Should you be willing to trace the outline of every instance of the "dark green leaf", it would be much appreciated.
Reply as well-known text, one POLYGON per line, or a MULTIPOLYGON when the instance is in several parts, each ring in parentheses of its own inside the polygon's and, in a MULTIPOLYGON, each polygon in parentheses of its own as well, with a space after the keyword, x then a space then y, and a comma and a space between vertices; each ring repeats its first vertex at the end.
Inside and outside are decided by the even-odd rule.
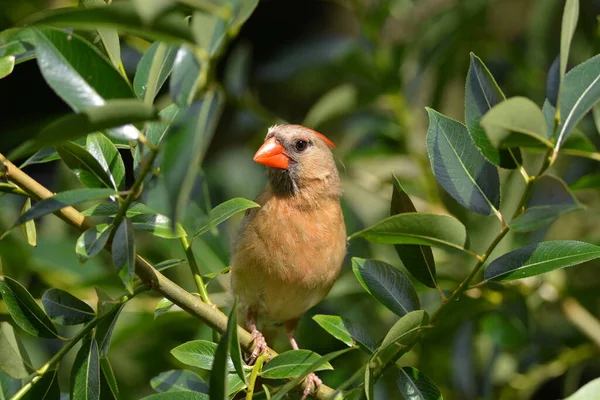
POLYGON ((75 174, 80 181, 86 186, 92 188, 98 188, 105 187, 118 189, 107 168, 104 168, 97 159, 84 148, 73 142, 66 142, 57 147, 57 151, 65 163, 75 174))
MULTIPOLYGON (((203 369, 210 370, 212 369, 213 362, 217 348, 217 344, 215 343, 203 340, 194 340, 183 344, 172 349, 171 353, 176 359, 185 364, 203 369)), ((229 359, 228 366, 228 371, 234 372, 235 368, 232 361, 229 359)))
POLYGON ((101 310, 101 306, 98 307, 98 312, 102 317, 98 324, 96 328, 95 335, 95 340, 97 341, 99 350, 99 354, 101 358, 105 358, 108 354, 113 330, 119 316, 123 308, 123 304, 121 306, 105 314, 104 315, 104 310, 101 310))
POLYGON ((192 50, 186 47, 180 47, 177 52, 173 67, 172 76, 171 75, 169 90, 172 98, 177 104, 184 107, 190 105, 192 102, 201 82, 201 64, 196 55, 192 50))
POLYGON ((472 141, 465 126, 431 109, 427 109, 429 116, 429 127, 427 133, 427 147, 433 173, 440 184, 456 201, 469 210, 485 215, 496 214, 500 204, 500 183, 497 169, 484 158, 472 141))
POLYGON ((80 235, 76 243, 76 253, 80 262, 83 263, 89 258, 93 257, 99 253, 105 246, 112 230, 112 225, 106 224, 99 224, 87 230, 80 235))
POLYGON ((154 268, 159 271, 163 271, 172 267, 186 263, 187 263, 187 260, 179 259, 169 259, 171 260, 166 260, 154 265, 154 268))
POLYGON ((364 350, 369 353, 372 353, 376 346, 372 338, 368 336, 368 335, 361 326, 341 317, 333 315, 315 315, 312 319, 316 322, 324 329, 333 336, 344 343, 349 346, 353 346, 357 344, 364 350))
POLYGON ((486 114, 481 121, 481 125, 484 127, 491 142, 496 147, 505 147, 513 145, 520 146, 536 146, 540 144, 549 147, 553 147, 553 143, 548 140, 547 124, 544 115, 537 105, 527 98, 521 97, 513 97, 497 105, 486 114))
POLYGON ((150 383, 153 389, 158 392, 175 391, 184 390, 204 393, 208 393, 208 385, 196 374, 187 370, 172 370, 161 373, 152 379, 150 383))
POLYGON ((0 281, 0 292, 8 310, 15 323, 22 329, 28 333, 37 337, 54 338, 58 336, 56 329, 49 318, 39 306, 29 292, 18 282, 10 277, 4 276, 0 281))
POLYGON ((21 169, 29 165, 44 163, 52 161, 59 160, 60 157, 54 148, 46 148, 38 151, 30 157, 18 167, 21 169))
POLYGON ((135 271, 135 258, 136 254, 134 232, 132 221, 126 217, 116 229, 112 245, 112 258, 119 275, 127 290, 131 293, 133 292, 133 282, 135 271))
POLYGON ((106 399, 119 400, 119 391, 116 379, 110 363, 108 358, 100 358, 101 376, 101 387, 100 391, 102 400, 106 399))
POLYGON ((154 319, 167 312, 174 306, 174 303, 170 301, 170 300, 166 298, 162 298, 157 304, 155 308, 154 315, 154 319))
POLYGON ((505 96, 497 84, 494 78, 481 59, 474 54, 470 52, 470 64, 466 80, 465 105, 465 123, 475 146, 479 149, 486 159, 496 166, 512 169, 517 167, 517 164, 521 162, 520 151, 517 149, 498 149, 493 146, 480 123, 481 118, 493 107, 499 103, 505 100, 505 96), (511 156, 511 150, 515 157, 511 156))
MULTIPOLYGON (((30 220, 21 225, 22 232, 28 244, 34 247, 37 245, 37 234, 34 220, 30 220)), ((27 212, 31 207, 31 198, 27 197, 25 201, 24 205, 21 211, 21 215, 27 212)))
POLYGON ((15 63, 15 56, 11 55, 8 56, 0 57, 0 79, 1 79, 9 75, 13 70, 15 63))
POLYGON ((569 185, 569 189, 574 190, 593 189, 600 188, 600 173, 592 173, 594 174, 585 175, 569 185))
POLYGON ((504 312, 497 311, 485 314, 479 321, 481 331, 489 337, 496 345, 509 350, 517 348, 526 344, 529 339, 527 329, 523 322, 516 315, 503 311, 504 312))
POLYGON ((167 392, 154 394, 143 398, 142 400, 207 400, 212 399, 208 394, 203 393, 188 391, 181 391, 176 390, 172 391, 167 392))
MULTIPOLYGON (((237 325, 233 326, 230 325, 231 315, 225 332, 222 336, 216 349, 209 379, 209 392, 211 400, 228 400, 228 377, 229 364, 233 361, 230 357, 231 337, 231 333, 230 329, 237 329, 237 325)), ((232 311, 235 315, 235 306, 232 311)), ((234 367, 237 371, 237 367, 234 362, 234 367)))
POLYGON ((136 230, 151 232, 155 236, 168 239, 173 239, 185 236, 186 234, 183 228, 180 224, 176 224, 175 231, 170 230, 173 224, 169 218, 160 214, 138 214, 130 218, 134 228, 136 230))
MULTIPOLYGON (((396 251, 407 270, 418 280, 425 285, 429 287, 435 288, 436 284, 436 274, 435 263, 431 248, 427 246, 413 245, 395 245, 396 251)), ((415 213, 416 209, 407 193, 404 190, 396 176, 392 175, 393 187, 392 198, 390 208, 390 216, 405 213, 415 213)))
POLYGON ((572 266, 592 260, 600 257, 600 247, 587 243, 575 241, 548 241, 528 246, 515 250, 497 258, 489 264, 485 272, 484 276, 486 280, 505 281, 524 278, 541 274, 561 268, 572 266))
MULTIPOLYGON (((116 29, 106 28, 98 28, 98 34, 103 47, 111 62, 116 69, 120 69, 121 62, 120 45, 118 33, 116 29)), ((105 0, 80 0, 80 3, 86 8, 93 8, 106 6, 105 0)))
POLYGON ((9 399, 20 389, 21 385, 21 381, 18 379, 12 378, 6 373, 0 370, 0 399, 5 400, 9 399))
POLYGON ((58 9, 36 15, 27 22, 31 23, 86 30, 95 30, 101 27, 116 28, 121 31, 149 38, 170 41, 180 41, 192 43, 194 39, 183 14, 176 11, 171 11, 163 13, 150 24, 145 23, 137 11, 135 5, 130 2, 115 2, 109 6, 87 10, 68 8, 58 9))
POLYGON ((54 369, 46 372, 42 377, 22 398, 24 400, 55 400, 60 398, 60 389, 58 379, 58 369, 54 369))
POLYGON ((575 393, 568 397, 563 400, 596 400, 597 396, 600 391, 600 378, 597 378, 587 383, 576 391, 575 393))
POLYGON ((161 164, 161 169, 164 175, 170 211, 169 216, 174 224, 182 218, 197 175, 198 169, 214 133, 222 109, 223 97, 221 90, 208 90, 203 97, 191 105, 179 123, 173 125, 167 134, 165 141, 163 158, 161 164))
POLYGON ((98 345, 94 338, 85 341, 77 354, 71 370, 70 389, 71 399, 76 400, 84 399, 85 400, 92 400, 100 398, 100 369, 98 345))
POLYGON ((51 197, 37 202, 32 208, 17 219, 14 226, 17 226, 25 222, 57 211, 68 206, 87 201, 102 199, 117 194, 113 189, 75 189, 68 191, 61 192, 51 197))
POLYGON ((252 201, 242 198, 234 198, 218 205, 209 212, 209 222, 198 229, 192 236, 194 238, 206 232, 222 223, 237 213, 244 211, 251 208, 260 207, 259 205, 252 201))
MULTIPOLYGON (((333 359, 356 348, 352 347, 327 354, 318 358, 307 367, 306 367, 290 381, 288 382, 272 396, 272 400, 280 400, 284 398, 288 392, 297 386, 312 372, 324 369, 332 369, 329 363, 333 359)), ((303 350, 295 350, 299 352, 303 350)), ((270 365, 270 361, 266 366, 270 365)))
MULTIPOLYGON (((261 374, 262 377, 268 379, 279 379, 296 377, 321 358, 320 355, 311 351, 302 349, 300 350, 292 350, 284 352, 278 355, 266 364, 263 368, 261 374)), ((329 362, 325 362, 315 369, 315 371, 334 369, 329 362)))
POLYGON ((227 21, 220 16, 215 14, 210 14, 198 11, 193 13, 191 28, 197 43, 204 49, 210 58, 214 57, 222 49, 227 33, 227 21))
POLYGON ((247 385, 246 379, 244 371, 244 363, 242 357, 241 349, 238 337, 237 324, 238 326, 237 309, 237 298, 233 305, 230 313, 228 318, 227 329, 227 333, 230 342, 229 346, 230 352, 230 356, 235 368, 235 370, 241 380, 247 385))
POLYGON ((176 53, 177 53, 177 46, 166 44, 168 43, 156 41, 144 54, 137 67, 133 85, 136 95, 147 104, 152 104, 157 94, 172 71, 176 53))
POLYGON ((569 212, 583 208, 582 206, 568 189, 565 183, 558 178, 550 175, 544 175, 533 182, 531 193, 524 212, 516 218, 509 222, 509 227, 513 230, 519 232, 525 232, 534 231, 555 221, 559 216, 569 212))
POLYGON ((358 280, 369 294, 391 311, 400 316, 402 316, 412 311, 419 309, 419 299, 413 286, 409 278, 403 273, 387 263, 375 260, 367 260, 354 257, 352 259, 353 271, 358 280))
POLYGON ((229 373, 227 376, 227 381, 228 395, 233 398, 233 395, 246 388, 246 383, 240 379, 237 373, 229 373))
POLYGON ((374 243, 387 244, 418 244, 457 250, 462 250, 467 238, 465 227, 456 219, 450 216, 424 213, 403 213, 385 219, 366 229, 354 234, 349 238, 362 237, 374 243))
POLYGON ((53 321, 61 325, 75 325, 91 321, 95 316, 95 312, 89 305, 67 292, 56 288, 51 288, 44 293, 42 297, 42 303, 47 314, 53 321))
POLYGON ((600 54, 575 67, 567 73, 561 86, 560 103, 560 124, 558 128, 558 135, 556 143, 555 151, 558 152, 562 144, 572 130, 600 99, 600 54))
MULTIPOLYGON (((120 207, 118 203, 113 201, 110 201, 97 204, 81 212, 84 216, 100 217, 115 217, 118 213, 120 207)), ((126 217, 129 218, 142 214, 154 214, 156 213, 153 209, 142 203, 133 202, 127 210, 126 213, 126 217)))
POLYGON ((5 372, 13 378, 20 379, 26 378, 32 370, 32 368, 28 361, 28 356, 19 338, 15 334, 13 327, 8 322, 0 322, 0 369, 5 372))
POLYGON ((171 104, 159 113, 160 119, 162 121, 158 122, 150 123, 147 129, 146 136, 149 142, 157 146, 160 144, 165 134, 170 127, 172 123, 176 120, 179 114, 182 109, 176 104, 171 104))
POLYGON ((412 367, 405 367, 399 370, 396 382, 399 389, 402 395, 405 400, 442 400, 443 398, 438 388, 430 379, 417 369, 412 367))
POLYGON ((111 176, 117 189, 120 190, 124 189, 125 179, 125 167, 121 155, 116 147, 107 137, 100 133, 96 133, 87 136, 86 141, 86 149, 100 164, 109 176, 111 176))

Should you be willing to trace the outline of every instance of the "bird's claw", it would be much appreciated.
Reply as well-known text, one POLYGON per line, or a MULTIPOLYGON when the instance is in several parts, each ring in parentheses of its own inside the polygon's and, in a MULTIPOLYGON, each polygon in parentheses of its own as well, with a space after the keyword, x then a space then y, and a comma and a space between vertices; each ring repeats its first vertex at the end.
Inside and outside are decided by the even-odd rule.
POLYGON ((251 334, 251 339, 255 344, 254 348, 250 356, 248 363, 249 365, 253 365, 257 358, 265 352, 267 348, 267 344, 265 339, 261 332, 254 330, 251 334))
POLYGON ((301 400, 306 400, 309 395, 314 394, 318 391, 319 388, 322 384, 322 380, 315 375, 317 374, 311 373, 306 377, 306 385, 301 400))

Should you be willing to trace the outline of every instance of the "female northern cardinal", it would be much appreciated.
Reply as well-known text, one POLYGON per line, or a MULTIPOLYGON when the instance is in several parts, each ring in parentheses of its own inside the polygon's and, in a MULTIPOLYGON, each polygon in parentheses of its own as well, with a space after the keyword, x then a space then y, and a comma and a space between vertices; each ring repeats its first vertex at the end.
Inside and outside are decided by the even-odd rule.
MULTIPOLYGON (((269 129, 264 143, 255 154, 254 160, 268 167, 268 183, 256 201, 262 207, 249 210, 246 214, 233 247, 231 266, 232 291, 239 299, 240 309, 254 338, 256 345, 251 356, 252 362, 266 347, 265 339, 257 328, 257 318, 264 325, 284 323, 286 333, 293 349, 297 351, 298 347, 293 335, 299 318, 327 295, 338 275, 346 252, 346 232, 339 199, 342 189, 334 159, 330 149, 335 145, 323 135, 300 125, 277 125, 269 129)), ((317 389, 321 382, 315 375, 311 373, 303 398, 309 394, 313 385, 317 389)))

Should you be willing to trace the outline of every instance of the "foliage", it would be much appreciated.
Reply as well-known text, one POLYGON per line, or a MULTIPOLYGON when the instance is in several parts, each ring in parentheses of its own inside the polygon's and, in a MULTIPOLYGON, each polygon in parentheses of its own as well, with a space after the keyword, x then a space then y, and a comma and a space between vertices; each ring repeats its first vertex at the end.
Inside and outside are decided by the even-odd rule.
MULTIPOLYGON (((432 13, 421 26, 410 20, 428 9, 410 1, 339 1, 359 24, 360 38, 312 40, 253 69, 248 43, 234 40, 253 19, 259 0, 80 1, 77 6, 43 10, 23 17, 16 27, 0 32, 0 78, 7 80, 34 61, 48 87, 73 111, 0 138, 1 263, 0 292, 9 323, 0 323, 0 392, 3 398, 126 398, 181 399, 284 398, 315 370, 326 379, 315 397, 437 399, 528 398, 544 380, 564 374, 565 398, 590 399, 598 380, 583 386, 581 370, 588 362, 597 377, 600 368, 585 340, 562 322, 567 320, 598 344, 597 319, 589 312, 569 308, 579 294, 561 281, 578 281, 575 273, 562 269, 579 265, 593 299, 600 283, 592 271, 600 255, 598 230, 572 227, 599 221, 591 209, 598 206, 598 143, 600 88, 600 56, 581 55, 582 42, 576 33, 580 12, 578 0, 565 1, 557 60, 546 76, 537 63, 521 61, 510 73, 538 79, 526 88, 494 76, 493 57, 482 47, 448 34, 461 25, 462 35, 475 36, 480 17, 494 2, 466 2, 432 13), (350 256, 331 296, 301 323, 299 333, 310 349, 272 352, 248 366, 249 334, 239 329, 236 302, 223 301, 228 285, 228 221, 259 205, 249 200, 262 184, 242 142, 255 149, 268 125, 284 120, 301 121, 320 131, 341 132, 336 156, 343 160, 344 205, 350 256), (35 167, 58 166, 60 179, 53 194, 27 176, 7 173, 14 163, 35 176, 35 167), (255 75, 281 90, 282 104, 262 104, 248 80, 255 75), (443 99, 451 81, 460 79, 466 89, 457 103, 464 103, 464 123, 443 99), (164 289, 160 279, 140 273, 140 253, 184 288, 164 289), (188 302, 191 293, 211 308, 229 309, 227 319, 209 313, 200 327, 188 302), (436 82, 425 112, 414 98, 430 79, 436 82), (413 28, 409 40, 384 29, 396 19, 413 28), (66 233, 48 215, 54 213, 81 230, 76 236, 66 233), (134 69, 126 65, 126 49, 140 53, 134 69), (409 79, 403 68, 413 62, 419 71, 409 79), (568 70, 569 59, 580 63, 568 70), (426 77, 433 67, 436 78, 426 77)), ((532 33, 532 49, 541 35, 532 33)))

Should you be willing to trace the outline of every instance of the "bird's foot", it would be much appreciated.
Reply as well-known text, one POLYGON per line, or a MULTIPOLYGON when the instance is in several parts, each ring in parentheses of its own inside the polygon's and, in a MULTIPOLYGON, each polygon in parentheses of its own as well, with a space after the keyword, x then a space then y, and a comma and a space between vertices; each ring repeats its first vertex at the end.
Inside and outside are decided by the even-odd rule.
POLYGON ((305 388, 303 392, 303 395, 301 400, 306 400, 309 395, 314 394, 318 391, 319 388, 322 384, 322 380, 315 375, 317 374, 311 373, 306 377, 306 384, 305 388))
POLYGON ((249 365, 253 365, 257 358, 265 352, 267 348, 267 344, 265 339, 261 332, 257 330, 253 330, 251 334, 251 339, 255 344, 254 348, 250 356, 248 363, 249 365))

